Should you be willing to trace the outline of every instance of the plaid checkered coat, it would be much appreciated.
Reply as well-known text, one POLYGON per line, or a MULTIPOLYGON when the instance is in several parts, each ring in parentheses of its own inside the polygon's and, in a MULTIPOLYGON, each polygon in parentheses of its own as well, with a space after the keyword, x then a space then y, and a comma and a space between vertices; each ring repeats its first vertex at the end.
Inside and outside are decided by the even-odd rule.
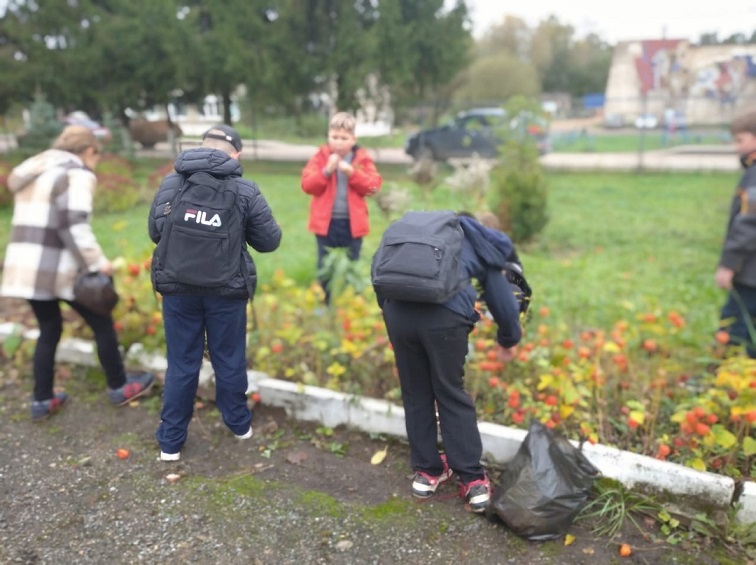
POLYGON ((2 296, 41 300, 62 299, 73 300, 73 282, 80 268, 96 271, 107 261, 92 231, 90 224, 96 177, 77 156, 65 151, 50 149, 28 159, 16 167, 8 177, 8 187, 14 194, 14 206, 11 237, 6 252, 0 290, 2 296))

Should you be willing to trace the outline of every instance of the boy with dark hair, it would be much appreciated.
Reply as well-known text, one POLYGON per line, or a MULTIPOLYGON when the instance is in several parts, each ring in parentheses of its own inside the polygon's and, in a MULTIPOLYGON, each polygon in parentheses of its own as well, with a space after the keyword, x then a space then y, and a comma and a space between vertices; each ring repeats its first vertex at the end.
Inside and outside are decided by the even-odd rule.
POLYGON ((715 283, 721 288, 729 291, 727 299, 721 311, 720 320, 720 331, 728 332, 731 345, 745 345, 749 357, 756 358, 756 346, 749 330, 756 316, 756 110, 752 110, 735 118, 731 125, 731 131, 744 173, 739 182, 732 200, 725 238, 718 267, 715 274, 715 283))
POLYGON ((301 187, 304 192, 312 196, 308 226, 309 231, 315 233, 317 244, 317 265, 319 281, 324 290, 327 304, 329 302, 328 277, 322 273, 325 258, 331 248, 347 248, 350 260, 359 259, 363 238, 369 231, 369 216, 365 198, 379 191, 382 184, 382 180, 368 151, 357 145, 355 135, 356 119, 348 112, 338 112, 332 118, 329 124, 328 143, 320 147, 303 169, 301 177, 301 187))

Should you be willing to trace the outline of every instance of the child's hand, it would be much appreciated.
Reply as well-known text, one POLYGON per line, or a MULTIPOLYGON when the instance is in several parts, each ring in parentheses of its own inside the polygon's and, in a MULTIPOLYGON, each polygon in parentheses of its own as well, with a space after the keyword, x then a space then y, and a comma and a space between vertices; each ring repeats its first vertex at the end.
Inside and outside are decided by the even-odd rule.
POLYGON ((350 177, 353 172, 354 172, 354 168, 349 164, 343 161, 339 161, 338 164, 338 169, 343 173, 350 177))
POLYGON ((718 287, 729 291, 732 287, 732 280, 734 276, 734 270, 724 267, 719 267, 715 274, 715 282, 718 287))
POLYGON ((332 173, 337 167, 341 162, 341 158, 337 153, 332 153, 329 157, 325 169, 328 173, 332 173))
POLYGON ((516 345, 509 348, 506 348, 498 344, 497 345, 496 349, 499 359, 504 362, 509 362, 515 359, 518 349, 516 345))

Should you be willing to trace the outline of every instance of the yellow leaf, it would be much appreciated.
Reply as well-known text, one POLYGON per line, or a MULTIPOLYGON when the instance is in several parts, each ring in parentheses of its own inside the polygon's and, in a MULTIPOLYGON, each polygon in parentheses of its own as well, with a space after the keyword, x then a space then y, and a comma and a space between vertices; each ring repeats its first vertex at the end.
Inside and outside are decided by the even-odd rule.
POLYGON ((608 353, 617 353, 621 351, 621 348, 614 342, 608 342, 604 345, 603 350, 608 353))
POLYGON ((641 425, 644 423, 645 417, 645 413, 642 411, 632 411, 629 413, 629 417, 636 421, 637 423, 641 425))
POLYGON ((565 535, 564 545, 567 546, 572 545, 576 539, 574 535, 570 534, 565 535))
POLYGON ((388 447, 387 445, 383 450, 378 451, 372 456, 371 461, 371 465, 378 465, 382 463, 385 459, 387 455, 388 447))
POLYGON ((562 419, 566 419, 570 417, 574 411, 576 409, 572 406, 570 406, 564 404, 560 406, 559 412, 562 419))
POLYGON ((746 437, 743 441, 743 450, 745 457, 749 457, 756 454, 756 440, 750 437, 746 437))
POLYGON ((553 382, 553 376, 548 374, 540 376, 539 382, 537 386, 537 391, 541 391, 549 387, 553 382))
POLYGON ((706 471, 706 465, 702 459, 698 458, 695 458, 688 461, 686 465, 696 470, 701 471, 706 471))

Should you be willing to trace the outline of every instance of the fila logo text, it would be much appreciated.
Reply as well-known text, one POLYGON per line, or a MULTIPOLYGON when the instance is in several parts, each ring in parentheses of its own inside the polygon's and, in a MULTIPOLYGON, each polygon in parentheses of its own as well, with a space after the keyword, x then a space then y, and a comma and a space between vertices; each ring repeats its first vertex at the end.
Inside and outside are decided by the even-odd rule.
POLYGON ((184 221, 186 222, 194 219, 195 223, 199 223, 205 225, 216 227, 220 227, 222 224, 220 217, 217 213, 211 218, 208 221, 207 217, 207 213, 205 211, 192 209, 187 209, 184 217, 184 221))

